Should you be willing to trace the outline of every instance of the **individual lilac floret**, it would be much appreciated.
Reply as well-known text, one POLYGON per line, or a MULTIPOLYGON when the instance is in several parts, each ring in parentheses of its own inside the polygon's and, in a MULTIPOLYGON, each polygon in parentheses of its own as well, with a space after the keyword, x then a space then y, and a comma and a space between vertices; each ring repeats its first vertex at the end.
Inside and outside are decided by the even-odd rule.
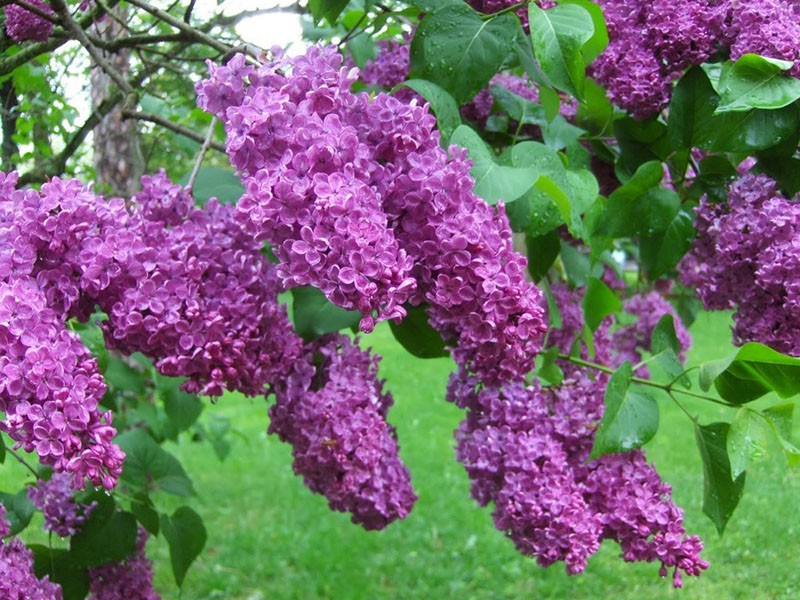
MULTIPOLYGON (((0 540, 0 598, 11 600, 63 600, 61 587, 57 584, 50 582, 47 576, 39 579, 34 575, 32 553, 18 537, 0 540)), ((5 507, 0 503, 0 539, 8 536, 10 532, 10 528, 5 507)))
POLYGON ((734 342, 740 344, 749 341, 761 342, 785 353, 800 356, 800 287, 797 283, 800 279, 800 203, 797 198, 790 200, 780 194, 775 181, 763 175, 747 174, 730 186, 726 203, 713 204, 703 199, 696 210, 697 237, 692 248, 680 264, 681 279, 686 286, 695 288, 707 309, 736 309, 734 316, 734 342))
POLYGON ((243 232, 233 218, 233 209, 210 200, 203 209, 190 209, 188 192, 168 181, 163 174, 144 178, 142 191, 134 196, 144 217, 133 230, 139 242, 149 250, 147 272, 136 284, 120 292, 114 302, 103 306, 110 317, 102 324, 108 346, 126 353, 141 352, 151 358, 162 375, 188 377, 182 386, 188 392, 219 396, 226 389, 256 395, 264 392, 265 386, 282 377, 299 354, 302 342, 293 332, 285 309, 276 301, 280 286, 274 268, 261 252, 261 245, 243 232))
POLYGON ((129 558, 117 563, 107 564, 89 569, 90 585, 90 591, 89 600, 160 600, 160 595, 153 589, 153 577, 151 561, 146 557, 145 546, 150 534, 143 528, 139 526, 135 552, 129 558))
POLYGON ((44 529, 62 537, 70 536, 80 531, 82 526, 90 516, 95 506, 94 504, 82 505, 74 501, 71 479, 67 474, 55 472, 48 481, 41 480, 28 487, 27 496, 44 515, 44 529))
POLYGON ((269 411, 271 420, 269 431, 292 445, 295 471, 312 491, 325 495, 332 510, 351 513, 352 521, 369 530, 382 529, 393 521, 407 516, 416 499, 410 483, 410 474, 399 456, 394 430, 386 421, 386 414, 392 402, 391 394, 382 391, 383 384, 377 377, 377 366, 379 358, 361 350, 345 336, 327 336, 309 344, 302 359, 294 362, 291 375, 274 386, 276 401, 269 411))
MULTIPOLYGON (((21 43, 26 41, 43 42, 48 39, 53 29, 53 22, 16 4, 9 4, 4 7, 5 17, 5 27, 8 35, 15 43, 21 43)), ((47 1, 43 0, 27 0, 27 3, 48 14, 55 14, 47 1)))
POLYGON ((472 480, 472 495, 481 505, 494 504, 493 515, 496 527, 506 533, 522 553, 535 557, 542 567, 564 560, 569 574, 581 573, 603 539, 617 540, 627 561, 661 562, 661 576, 674 566, 674 586, 682 585, 681 572, 696 576, 709 565, 698 556, 703 545, 695 536, 685 536, 682 511, 670 500, 670 490, 638 450, 621 454, 609 455, 587 462, 593 443, 594 432, 601 418, 607 375, 593 377, 585 371, 574 371, 558 386, 544 388, 537 384, 514 383, 499 387, 481 387, 477 380, 462 371, 451 379, 447 399, 468 410, 467 417, 456 432, 457 454, 472 480))
MULTIPOLYGON (((679 317, 673 306, 655 290, 646 294, 633 295, 624 302, 623 310, 630 315, 634 315, 637 319, 632 323, 624 325, 615 330, 612 335, 612 340, 614 355, 613 363, 617 367, 627 360, 634 365, 642 360, 643 353, 650 351, 652 333, 661 318, 668 314, 672 315, 674 327, 680 350, 679 355, 680 359, 684 361, 686 352, 691 345, 692 340, 691 336, 679 317)), ((636 374, 647 377, 648 373, 646 367, 642 367, 636 374)))

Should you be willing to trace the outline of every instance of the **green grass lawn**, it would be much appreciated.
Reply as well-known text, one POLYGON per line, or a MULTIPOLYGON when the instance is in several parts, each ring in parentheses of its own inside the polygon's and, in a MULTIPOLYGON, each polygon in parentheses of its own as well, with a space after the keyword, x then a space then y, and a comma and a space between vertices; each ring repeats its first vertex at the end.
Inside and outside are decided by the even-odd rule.
MULTIPOLYGON (((350 523, 347 515, 330 512, 323 497, 312 495, 292 472, 290 448, 264 432, 267 426, 265 402, 228 395, 202 416, 227 415, 241 436, 234 437, 231 456, 221 464, 207 445, 185 442, 168 448, 179 456, 194 481, 199 496, 192 501, 208 527, 207 548, 189 572, 181 597, 172 580, 166 543, 161 539, 151 540, 147 552, 156 562, 156 586, 164 598, 255 600, 259 599, 486 598, 702 598, 791 599, 800 597, 796 510, 800 481, 778 454, 749 471, 745 496, 722 539, 702 512, 702 471, 689 418, 667 400, 663 400, 661 429, 646 450, 674 491, 675 501, 686 509, 686 528, 706 540, 705 558, 713 564, 701 578, 687 578, 684 590, 673 590, 670 579, 659 579, 657 564, 624 564, 615 544, 606 542, 582 576, 567 576, 561 564, 544 570, 520 554, 492 525, 490 511, 478 508, 469 496, 467 475, 454 458, 452 432, 460 419, 460 411, 444 401, 445 385, 453 364, 447 359, 418 361, 394 344, 385 326, 366 339, 384 358, 380 368, 396 400, 389 419, 397 426, 402 456, 411 470, 419 500, 411 516, 381 532, 366 532, 350 523)), ((702 313, 692 329, 695 343, 689 363, 720 356, 729 345, 727 315, 702 313)), ((733 418, 726 409, 693 401, 685 405, 704 422, 733 418)), ((173 509, 180 501, 166 496, 158 499, 161 509, 173 509)))

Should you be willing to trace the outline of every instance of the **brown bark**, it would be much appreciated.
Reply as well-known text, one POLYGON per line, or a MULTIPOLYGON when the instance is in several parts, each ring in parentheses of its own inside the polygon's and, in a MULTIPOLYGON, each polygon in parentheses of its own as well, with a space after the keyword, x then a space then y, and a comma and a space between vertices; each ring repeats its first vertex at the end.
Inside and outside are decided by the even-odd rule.
MULTIPOLYGON (((100 190, 127 197, 139 189, 139 181, 144 169, 144 163, 136 120, 123 119, 121 103, 105 116, 93 131, 94 141, 94 161, 96 182, 100 190)), ((113 91, 114 85, 107 73, 95 66, 90 75, 92 102, 94 106, 99 106, 113 91)), ((122 26, 116 19, 107 18, 94 26, 94 34, 103 39, 111 41, 120 38, 125 33, 122 26)), ((129 51, 123 48, 114 52, 104 53, 104 57, 118 73, 127 79, 130 69, 129 51)), ((125 16, 123 9, 116 9, 116 16, 124 22, 125 16)))

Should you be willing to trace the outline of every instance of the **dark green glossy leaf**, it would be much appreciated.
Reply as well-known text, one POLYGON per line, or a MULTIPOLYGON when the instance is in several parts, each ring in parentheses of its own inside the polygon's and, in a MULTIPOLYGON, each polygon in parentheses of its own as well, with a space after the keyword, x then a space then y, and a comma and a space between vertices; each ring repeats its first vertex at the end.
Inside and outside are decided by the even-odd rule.
POLYGON ((594 59, 600 55, 607 46, 609 41, 607 29, 602 9, 598 4, 587 0, 558 0, 559 4, 575 4, 587 11, 591 18, 593 25, 593 31, 591 36, 581 48, 585 64, 589 65, 594 59))
POLYGON ((102 491, 97 491, 85 498, 87 503, 96 502, 95 507, 79 533, 75 534, 70 540, 70 554, 76 565, 83 567, 96 566, 102 564, 121 561, 131 555, 135 549, 137 534, 136 520, 133 514, 119 509, 112 497, 102 491))
POLYGON ((53 549, 43 545, 33 544, 28 547, 33 553, 33 568, 35 576, 40 579, 46 576, 52 581, 60 585, 63 600, 84 600, 89 592, 90 586, 90 579, 88 569, 77 565, 75 559, 69 551, 62 549, 53 549))
POLYGON ((420 358, 435 358, 448 356, 449 354, 439 333, 429 325, 425 306, 408 307, 408 314, 399 325, 390 320, 390 328, 396 340, 411 354, 420 358))
POLYGON ((660 162, 652 161, 641 164, 630 180, 616 190, 610 195, 604 211, 596 227, 595 234, 613 237, 628 235, 633 235, 639 231, 640 225, 636 216, 636 212, 641 211, 640 198, 658 187, 663 177, 663 168, 660 162))
POLYGON ((153 491, 162 490, 173 495, 184 496, 194 495, 194 490, 191 480, 186 473, 177 458, 159 446, 147 432, 141 429, 136 429, 121 433, 114 440, 127 455, 123 467, 122 480, 137 489, 145 491, 153 491))
POLYGON ((27 487, 16 494, 12 494, 5 492, 0 492, 0 502, 5 508, 7 513, 6 517, 10 525, 10 535, 15 535, 24 530, 28 525, 36 509, 27 496, 27 487))
POLYGON ((667 274, 674 269, 677 264, 690 248, 695 234, 695 230, 692 216, 683 210, 679 210, 663 230, 651 230, 652 234, 643 233, 640 245, 640 256, 649 280, 655 280, 667 274))
POLYGON ((792 428, 793 414, 795 406, 792 402, 787 404, 776 405, 762 411, 762 415, 765 417, 772 427, 773 431, 779 442, 790 466, 794 468, 800 466, 800 450, 792 442, 792 428))
MULTIPOLYGON (((595 34, 593 18, 586 9, 577 4, 565 4, 556 6, 545 11, 532 2, 529 6, 530 33, 535 55, 543 72, 554 87, 580 98, 583 94, 585 75, 585 64, 582 49, 591 41, 595 34)), ((596 42, 589 53, 597 49, 596 42)))
POLYGON ((644 393, 630 389, 632 370, 631 363, 626 361, 611 377, 608 383, 604 397, 605 409, 603 417, 596 432, 590 460, 606 454, 623 452, 640 447, 652 438, 658 429, 659 419, 658 405, 652 397, 644 393))
POLYGON ((554 262, 558 255, 560 250, 560 237, 556 231, 551 231, 548 233, 538 237, 527 236, 525 240, 528 260, 528 269, 531 276, 534 281, 538 281, 543 278, 554 262))
POLYGON ((669 110, 668 131, 669 139, 675 147, 689 149, 696 146, 700 146, 715 135, 712 117, 716 104, 711 100, 717 96, 706 74, 701 68, 694 66, 680 80, 674 90, 669 110))
POLYGON ((459 3, 442 7, 424 18, 418 27, 411 45, 410 55, 411 63, 411 77, 432 81, 450 93, 459 104, 466 102, 487 85, 494 74, 498 71, 514 48, 517 37, 508 33, 520 24, 516 16, 505 14, 484 20, 468 5, 459 3))
POLYGON ((357 325, 361 318, 361 314, 356 311, 348 311, 338 307, 329 302, 322 292, 312 287, 301 287, 291 289, 293 299, 292 314, 295 331, 306 340, 310 340, 325 334, 334 332, 357 325))
POLYGON ((800 81, 786 73, 792 66, 793 62, 764 57, 756 54, 743 54, 732 66, 724 72, 724 77, 720 80, 719 89, 721 101, 715 112, 744 111, 755 108, 774 109, 785 107, 800 98, 800 81))
POLYGON ((151 504, 142 502, 131 502, 131 512, 139 523, 152 535, 157 536, 160 530, 158 513, 151 504))
POLYGON ((560 385, 564 378, 563 370, 555 363, 559 353, 559 349, 556 345, 541 353, 537 357, 537 363, 536 372, 538 376, 552 385, 560 385))
POLYGON ((702 389, 708 390, 712 383, 722 398, 735 405, 747 403, 773 391, 784 399, 800 393, 800 359, 782 354, 762 344, 750 342, 745 344, 731 356, 703 364, 700 369, 699 380, 702 389))
POLYGON ((704 426, 695 423, 695 436, 703 464, 704 476, 704 492, 703 511, 714 523, 720 535, 724 532, 725 526, 736 508, 743 492, 746 474, 742 473, 738 478, 732 478, 730 462, 727 453, 727 438, 729 427, 727 423, 719 422, 704 426))
POLYGON ((166 514, 161 514, 161 529, 169 547, 173 574, 178 587, 181 587, 188 569, 201 552, 205 545, 207 537, 206 529, 200 516, 191 508, 187 506, 181 506, 170 516, 166 514))
POLYGON ((667 128, 663 123, 654 120, 646 121, 638 121, 628 116, 614 121, 614 132, 621 151, 617 165, 621 168, 621 176, 631 176, 645 163, 653 161, 665 162, 674 150, 667 134, 667 128))
POLYGON ((684 375, 685 370, 679 358, 680 346, 675 331, 673 315, 665 314, 659 320, 651 335, 651 352, 654 356, 657 363, 671 379, 679 381, 687 389, 691 387, 691 383, 688 377, 684 375))
POLYGON ((187 393, 180 389, 181 380, 174 378, 166 377, 156 374, 154 378, 156 386, 157 395, 163 403, 165 412, 167 416, 177 432, 185 431, 197 420, 203 409, 203 404, 196 395, 187 393))

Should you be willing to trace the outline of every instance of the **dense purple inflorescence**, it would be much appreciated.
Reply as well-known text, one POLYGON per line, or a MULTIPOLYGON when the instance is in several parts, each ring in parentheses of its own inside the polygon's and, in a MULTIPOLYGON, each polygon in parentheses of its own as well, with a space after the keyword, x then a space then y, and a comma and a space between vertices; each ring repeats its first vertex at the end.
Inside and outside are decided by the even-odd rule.
POLYGON ((63 596, 60 586, 49 581, 47 576, 37 580, 33 570, 33 554, 18 537, 6 540, 11 531, 5 507, 0 503, 0 598, 7 600, 61 600, 63 596))
POLYGON ((531 368, 544 328, 538 290, 524 278, 525 260, 512 249, 510 228, 502 206, 495 210, 475 195, 464 151, 454 150, 451 158, 440 146, 433 117, 414 101, 407 104, 380 92, 374 98, 349 91, 357 72, 341 69, 342 57, 332 48, 312 47, 305 56, 256 67, 245 65, 243 56, 234 58, 226 67, 210 66, 212 78, 197 85, 199 104, 225 122, 231 161, 242 173, 247 193, 239 202, 237 217, 253 235, 270 240, 280 261, 277 271, 287 286, 314 285, 336 305, 362 312, 361 330, 370 331, 376 320, 403 318, 403 303, 428 304, 431 323, 453 347, 457 361, 489 381, 524 374, 531 368))
MULTIPOLYGON (((8 35, 14 42, 21 43, 26 41, 43 42, 48 39, 53 29, 53 22, 16 4, 9 4, 4 7, 5 17, 5 28, 8 35)), ((43 0, 27 0, 27 3, 48 14, 55 14, 47 1, 43 0)))
POLYGON ((671 95, 670 82, 679 76, 686 67, 703 63, 719 51, 728 52, 734 60, 746 53, 755 53, 796 62, 790 73, 800 77, 800 17, 800 7, 791 0, 756 0, 744 3, 732 0, 689 0, 684 2, 631 0, 599 0, 608 25, 610 45, 591 66, 590 73, 608 89, 611 100, 639 119, 649 118, 668 104, 671 95))
POLYGON ((90 586, 89 600, 160 600, 160 595, 156 593, 153 587, 153 577, 151 561, 146 557, 145 548, 149 535, 145 528, 139 527, 135 553, 121 562, 89 568, 90 586))
POLYGON ((382 390, 383 384, 377 377, 378 357, 362 351, 346 337, 334 335, 320 338, 307 346, 304 356, 294 363, 292 371, 287 378, 274 386, 276 402, 270 409, 271 424, 269 430, 293 446, 294 468, 311 490, 327 497, 331 509, 351 513, 353 522, 361 525, 366 529, 382 529, 396 519, 406 517, 417 498, 410 485, 410 474, 400 458, 393 428, 386 421, 386 414, 392 402, 391 396, 382 390))
POLYGON ((73 492, 69 475, 55 472, 49 481, 40 480, 34 485, 29 486, 27 494, 32 503, 44 514, 44 529, 62 537, 73 535, 78 532, 89 517, 95 506, 94 504, 82 505, 74 501, 73 492))
POLYGON ((766 176, 747 174, 731 185, 726 202, 717 204, 702 200, 696 211, 696 226, 698 235, 691 250, 680 264, 681 278, 685 285, 695 287, 706 309, 736 309, 734 316, 734 341, 739 344, 749 341, 758 341, 787 354, 800 355, 800 288, 797 283, 800 270, 800 202, 786 198, 779 193, 776 182, 766 176))

